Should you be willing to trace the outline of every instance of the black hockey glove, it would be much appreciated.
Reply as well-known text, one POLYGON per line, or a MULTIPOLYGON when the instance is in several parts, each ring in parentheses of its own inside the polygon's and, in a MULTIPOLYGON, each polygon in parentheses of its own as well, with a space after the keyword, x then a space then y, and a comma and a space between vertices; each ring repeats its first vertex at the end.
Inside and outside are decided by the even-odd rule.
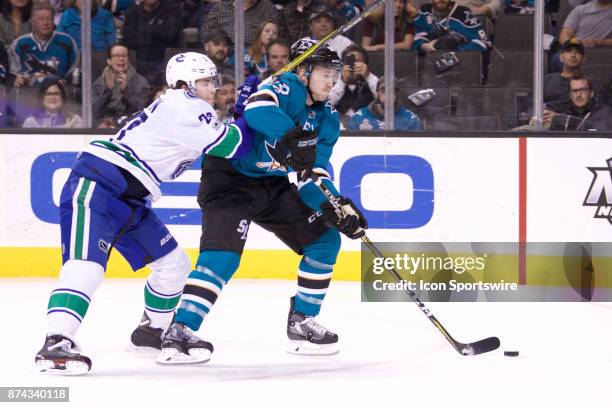
POLYGON ((301 175, 301 179, 304 180, 310 176, 316 157, 317 133, 313 131, 307 131, 298 126, 290 130, 278 141, 273 149, 269 149, 271 157, 285 167, 290 167, 301 175))
POLYGON ((367 221, 361 212, 350 199, 343 197, 339 197, 338 200, 342 214, 342 216, 339 216, 330 202, 324 202, 321 206, 324 218, 342 233, 352 239, 360 238, 365 235, 365 231, 368 227, 367 221))

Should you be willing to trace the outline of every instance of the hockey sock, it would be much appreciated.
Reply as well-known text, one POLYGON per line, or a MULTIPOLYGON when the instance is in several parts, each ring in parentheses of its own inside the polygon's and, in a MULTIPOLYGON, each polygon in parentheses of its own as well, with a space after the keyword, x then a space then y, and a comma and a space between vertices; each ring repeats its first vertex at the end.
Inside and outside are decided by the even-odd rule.
POLYGON ((176 316, 176 321, 185 325, 196 332, 200 327, 204 318, 210 311, 221 292, 223 288, 231 278, 239 265, 240 259, 240 255, 234 252, 214 250, 205 250, 200 253, 196 266, 196 269, 192 271, 187 280, 181 299, 181 303, 176 316))
POLYGON ((315 316, 319 314, 324 299, 331 280, 333 269, 340 247, 340 238, 339 234, 336 230, 330 229, 316 241, 306 246, 303 251, 304 255, 300 263, 298 271, 298 286, 295 301, 294 309, 298 312, 302 313, 308 316, 315 316))
POLYGON ((172 320, 174 311, 179 302, 182 290, 188 275, 191 269, 191 263, 186 253, 181 249, 177 247, 167 255, 153 262, 148 265, 152 271, 147 280, 144 290, 145 307, 146 313, 150 320, 150 326, 154 328, 160 328, 167 329, 172 320))
POLYGON ((103 267, 95 262, 79 260, 69 260, 61 267, 59 283, 52 292, 48 303, 47 318, 48 324, 47 335, 60 334, 73 339, 81 323, 87 312, 92 296, 102 281, 104 273, 103 267))

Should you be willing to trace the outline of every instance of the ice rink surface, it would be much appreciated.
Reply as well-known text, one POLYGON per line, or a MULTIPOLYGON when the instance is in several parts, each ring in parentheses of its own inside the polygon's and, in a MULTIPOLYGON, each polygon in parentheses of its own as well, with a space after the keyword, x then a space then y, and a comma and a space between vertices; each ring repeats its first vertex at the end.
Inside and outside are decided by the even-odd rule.
MULTIPOLYGON (((84 353, 93 359, 92 372, 80 377, 43 376, 33 370, 33 359, 44 340, 46 304, 56 281, 49 279, 0 279, 0 346, 4 354, 0 380, 0 386, 70 386, 70 406, 79 407, 284 407, 353 407, 357 406, 422 408, 461 407, 612 407, 611 379, 612 367, 612 304, 576 303, 431 303, 432 311, 458 341, 469 342, 490 336, 499 336, 502 344, 500 350, 480 356, 464 357, 458 354, 413 303, 361 303, 359 284, 355 282, 333 282, 318 321, 340 334, 341 350, 339 355, 310 357, 287 354, 285 330, 288 300, 295 290, 294 281, 234 280, 227 287, 198 334, 215 344, 215 351, 209 363, 196 366, 157 366, 154 357, 123 351, 143 311, 143 279, 106 280, 95 295, 86 318, 78 334, 84 353), (518 358, 503 357, 503 349, 521 351, 518 358)), ((13 403, 18 407, 47 405, 43 403, 13 403)), ((53 407, 69 404, 53 403, 53 407)))

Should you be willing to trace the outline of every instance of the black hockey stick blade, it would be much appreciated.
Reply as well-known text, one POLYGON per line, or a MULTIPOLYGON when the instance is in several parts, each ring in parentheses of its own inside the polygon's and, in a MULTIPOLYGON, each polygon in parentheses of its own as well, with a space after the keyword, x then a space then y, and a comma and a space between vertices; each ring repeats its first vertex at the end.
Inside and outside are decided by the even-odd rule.
POLYGON ((488 338, 471 343, 463 344, 465 343, 457 343, 458 348, 457 349, 461 354, 466 356, 475 355, 481 354, 496 350, 500 347, 500 341, 498 337, 490 337, 488 338))

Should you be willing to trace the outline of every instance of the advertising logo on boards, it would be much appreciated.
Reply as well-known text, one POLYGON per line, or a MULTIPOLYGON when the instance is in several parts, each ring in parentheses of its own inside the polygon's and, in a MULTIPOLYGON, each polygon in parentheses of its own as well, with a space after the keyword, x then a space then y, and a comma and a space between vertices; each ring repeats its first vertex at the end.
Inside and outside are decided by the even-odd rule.
POLYGON ((612 158, 610 158, 606 161, 607 167, 587 167, 593 174, 593 179, 584 201, 583 206, 595 207, 595 211, 594 218, 599 219, 606 219, 612 224, 612 158))

